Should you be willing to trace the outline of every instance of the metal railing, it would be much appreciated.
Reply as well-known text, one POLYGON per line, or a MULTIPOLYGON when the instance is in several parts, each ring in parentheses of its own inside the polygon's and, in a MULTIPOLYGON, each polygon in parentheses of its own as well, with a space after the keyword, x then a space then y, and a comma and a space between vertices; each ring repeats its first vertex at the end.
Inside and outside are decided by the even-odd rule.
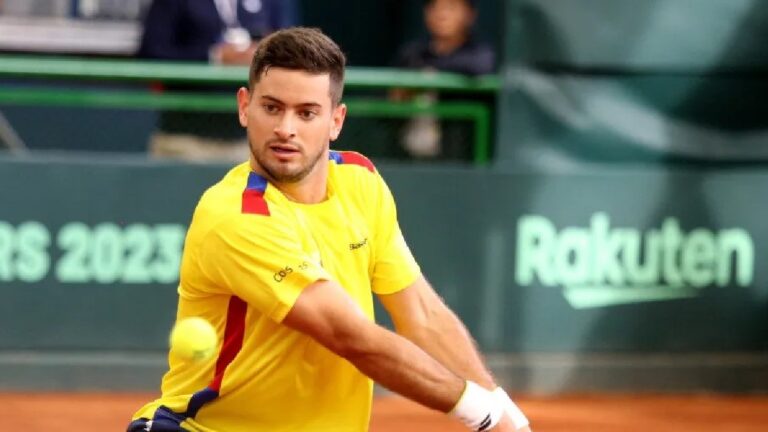
MULTIPOLYGON (((152 91, 152 83, 201 85, 205 86, 215 84, 245 85, 248 74, 247 67, 183 63, 73 58, 34 57, 14 55, 0 55, 0 77, 10 78, 17 85, 0 87, 0 103, 19 105, 75 106, 110 108, 163 109, 198 111, 235 111, 237 107, 233 96, 223 94, 189 91, 152 91), (58 85, 54 88, 49 85, 51 81, 76 84, 69 89, 58 85)), ((491 132, 491 111, 487 104, 474 101, 441 101, 430 103, 415 101, 402 102, 381 98, 347 97, 345 101, 350 116, 402 118, 422 114, 434 115, 439 118, 469 120, 474 124, 473 161, 479 165, 489 161, 491 132)), ((471 94, 494 94, 499 88, 498 77, 492 76, 473 78, 447 73, 430 73, 404 70, 351 67, 347 70, 345 85, 348 90, 381 90, 397 88, 471 94)))

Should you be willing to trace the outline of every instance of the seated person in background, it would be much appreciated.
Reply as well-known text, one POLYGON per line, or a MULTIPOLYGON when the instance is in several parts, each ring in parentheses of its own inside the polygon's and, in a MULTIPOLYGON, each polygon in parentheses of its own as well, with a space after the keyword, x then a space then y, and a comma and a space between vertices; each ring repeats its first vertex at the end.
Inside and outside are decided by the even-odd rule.
MULTIPOLYGON (((449 72, 471 75, 493 74, 495 61, 495 53, 489 45, 479 42, 471 33, 477 14, 474 0, 426 0, 424 8, 424 20, 429 34, 428 38, 411 41, 401 48, 394 63, 394 67, 449 72)), ((463 139, 441 139, 441 128, 433 116, 418 116, 408 123, 403 138, 403 145, 413 157, 442 157, 452 159, 466 159, 470 149, 466 141, 471 139, 469 134, 463 139)), ((394 90, 393 97, 398 100, 404 100, 414 96, 433 102, 437 97, 434 93, 410 94, 402 90, 394 90)))
POLYGON ((475 0, 425 0, 424 19, 430 37, 409 42, 399 51, 396 61, 396 67, 435 70, 472 75, 492 74, 494 70, 495 54, 489 45, 477 41, 472 34, 472 27, 476 18, 475 0))
MULTIPOLYGON (((258 40, 276 30, 298 24, 295 0, 153 0, 144 16, 142 38, 137 56, 146 59, 207 62, 231 65, 249 65, 258 40)), ((230 113, 168 111, 160 114, 158 129, 149 140, 150 154, 156 157, 172 157, 194 161, 240 161, 248 157, 248 146, 244 131, 230 113)), ((186 88, 195 91, 236 91, 236 87, 215 89, 195 87, 186 88)), ((172 90, 183 90, 178 85, 172 90)))

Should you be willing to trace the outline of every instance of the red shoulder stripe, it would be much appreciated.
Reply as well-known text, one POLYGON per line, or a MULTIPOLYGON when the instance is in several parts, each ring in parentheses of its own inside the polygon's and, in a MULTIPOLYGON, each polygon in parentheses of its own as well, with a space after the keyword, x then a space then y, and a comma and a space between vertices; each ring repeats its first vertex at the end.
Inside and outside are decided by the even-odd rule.
POLYGON ((362 166, 366 168, 371 172, 375 172, 375 167, 371 161, 366 157, 359 153, 351 151, 340 151, 341 159, 343 164, 350 164, 362 166))
POLYGON ((270 215, 268 204, 264 198, 264 194, 268 185, 267 180, 254 172, 250 172, 245 190, 243 191, 241 203, 241 212, 244 213, 253 214, 270 215))
POLYGON ((263 196, 263 193, 254 189, 247 189, 243 191, 241 212, 244 213, 253 214, 270 215, 269 207, 263 196))

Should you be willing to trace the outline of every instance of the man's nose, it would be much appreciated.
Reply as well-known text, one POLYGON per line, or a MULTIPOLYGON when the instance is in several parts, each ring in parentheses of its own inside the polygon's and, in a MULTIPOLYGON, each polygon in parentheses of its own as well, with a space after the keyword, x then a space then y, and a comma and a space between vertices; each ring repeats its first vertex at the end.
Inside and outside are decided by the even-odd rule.
POLYGON ((274 130, 274 132, 277 136, 279 138, 283 140, 288 140, 293 139, 296 135, 295 125, 295 121, 290 113, 285 113, 281 118, 274 130))

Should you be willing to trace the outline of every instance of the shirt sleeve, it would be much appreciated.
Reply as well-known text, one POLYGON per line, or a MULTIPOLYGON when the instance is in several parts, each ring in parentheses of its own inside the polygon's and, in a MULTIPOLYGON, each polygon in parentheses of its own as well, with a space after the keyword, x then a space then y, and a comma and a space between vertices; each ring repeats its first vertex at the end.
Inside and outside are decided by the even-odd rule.
POLYGON ((330 276, 321 266, 319 261, 311 256, 303 249, 291 224, 279 220, 274 215, 269 217, 249 215, 239 215, 216 226, 203 240, 200 256, 200 265, 205 275, 218 285, 227 289, 250 305, 277 322, 281 322, 290 310, 304 288, 319 280, 331 280, 330 276))
POLYGON ((420 273, 420 269, 405 240, 398 223, 395 201, 387 185, 377 171, 374 189, 379 204, 375 207, 377 213, 376 218, 375 236, 374 268, 372 279, 372 291, 378 294, 392 294, 405 288, 415 281, 420 273))

